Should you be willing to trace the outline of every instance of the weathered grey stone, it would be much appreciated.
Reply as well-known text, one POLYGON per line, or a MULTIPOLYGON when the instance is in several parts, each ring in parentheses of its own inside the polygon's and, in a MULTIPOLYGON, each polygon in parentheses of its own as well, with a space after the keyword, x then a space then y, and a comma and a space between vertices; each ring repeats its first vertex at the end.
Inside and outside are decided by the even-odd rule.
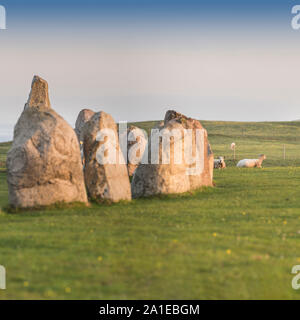
POLYGON ((7 178, 9 190, 9 197, 11 206, 21 208, 25 208, 45 206, 60 202, 70 203, 71 202, 87 202, 87 196, 85 187, 78 140, 74 131, 69 124, 51 108, 48 93, 48 85, 46 81, 35 75, 32 84, 32 89, 27 104, 15 127, 13 145, 8 153, 7 162, 7 169, 8 173, 7 178))
POLYGON ((132 194, 134 198, 151 196, 157 194, 164 194, 181 193, 196 189, 205 186, 212 186, 214 160, 212 152, 207 138, 207 134, 206 130, 204 131, 203 160, 200 164, 204 167, 202 171, 191 171, 195 174, 188 174, 191 170, 195 170, 195 165, 187 163, 183 158, 181 163, 174 161, 174 154, 180 152, 175 148, 182 148, 181 152, 184 156, 184 129, 192 129, 193 142, 188 145, 188 149, 192 151, 192 155, 196 156, 196 129, 204 129, 199 121, 194 119, 189 118, 175 111, 171 110, 166 113, 164 122, 155 127, 162 132, 166 129, 170 131, 174 130, 183 134, 170 140, 170 150, 164 147, 163 143, 160 141, 159 158, 159 164, 150 164, 151 156, 150 152, 151 144, 151 140, 149 143, 149 164, 140 164, 136 170, 132 182, 132 194), (170 156, 170 162, 167 164, 163 164, 162 158, 170 156))
POLYGON ((95 113, 95 112, 89 109, 84 109, 82 110, 81 110, 77 118, 75 126, 75 131, 80 142, 83 141, 82 132, 85 123, 89 121, 95 113))
POLYGON ((85 166, 84 170, 85 180, 89 196, 93 199, 97 201, 107 200, 113 202, 117 202, 121 200, 131 200, 131 191, 127 167, 125 163, 123 155, 120 149, 118 137, 117 126, 112 117, 104 112, 95 113, 95 114, 85 125, 83 129, 85 166), (100 163, 97 153, 99 149, 107 140, 101 142, 97 137, 100 131, 108 128, 113 133, 115 140, 114 141, 109 141, 111 144, 104 153, 109 156, 115 151, 117 155, 115 163, 100 163))

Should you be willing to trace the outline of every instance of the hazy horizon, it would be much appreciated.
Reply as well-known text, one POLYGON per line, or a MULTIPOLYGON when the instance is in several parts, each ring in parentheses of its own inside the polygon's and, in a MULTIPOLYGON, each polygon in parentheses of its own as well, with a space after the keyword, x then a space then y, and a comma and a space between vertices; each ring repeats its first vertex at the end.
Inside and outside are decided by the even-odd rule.
POLYGON ((223 1, 219 0, 178 1, 118 0, 56 1, 41 1, 30 0, 25 3, 19 0, 0 1, 7 11, 7 30, 0 30, 1 57, 0 98, 0 136, 6 135, 4 125, 10 131, 20 115, 28 96, 33 75, 38 74, 49 82, 51 106, 73 126, 80 109, 87 108, 110 113, 116 121, 146 121, 164 118, 165 111, 171 108, 197 119, 227 121, 292 121, 300 118, 300 86, 297 75, 300 64, 300 30, 296 31, 291 28, 291 11, 294 1, 278 1, 256 0, 246 4, 236 0, 223 1))
MULTIPOLYGON (((2 124, 0 122, 0 143, 3 142, 8 142, 12 141, 13 137, 13 131, 14 125, 10 124, 12 125, 2 124)), ((296 122, 300 121, 300 119, 285 121, 242 121, 234 120, 236 121, 226 120, 215 120, 211 119, 211 120, 202 119, 198 119, 198 120, 203 121, 211 121, 216 122, 214 121, 227 122, 246 122, 244 123, 259 122, 296 122)), ((134 122, 139 123, 137 122, 158 121, 162 121, 163 119, 163 117, 160 119, 145 120, 133 121, 134 122)), ((75 123, 69 123, 73 128, 75 127, 75 123)), ((95 110, 98 111, 102 111, 100 110, 95 110)))

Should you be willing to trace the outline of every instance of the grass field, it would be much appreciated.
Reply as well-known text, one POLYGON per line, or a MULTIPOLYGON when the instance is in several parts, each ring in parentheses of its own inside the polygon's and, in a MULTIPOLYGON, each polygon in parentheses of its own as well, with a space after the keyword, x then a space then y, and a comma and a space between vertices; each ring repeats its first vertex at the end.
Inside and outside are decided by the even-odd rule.
MULTIPOLYGON (((216 188, 206 188, 193 193, 176 196, 164 196, 111 205, 93 205, 88 208, 76 206, 13 214, 6 211, 8 200, 5 167, 0 170, 0 263, 7 268, 7 290, 0 290, 0 299, 210 299, 300 299, 300 291, 291 289, 292 267, 300 262, 300 123, 231 123, 202 121, 208 131, 211 144, 216 156, 225 155, 229 160, 232 156, 229 146, 234 141, 237 145, 237 157, 254 157, 263 152, 268 158, 263 169, 240 169, 233 167, 233 161, 229 161, 229 169, 215 171, 216 188), (283 161, 282 144, 286 144, 287 160, 283 161)), ((4 161, 8 146, 0 143, 0 162, 4 161)), ((149 128, 153 123, 141 123, 142 127, 149 128)))

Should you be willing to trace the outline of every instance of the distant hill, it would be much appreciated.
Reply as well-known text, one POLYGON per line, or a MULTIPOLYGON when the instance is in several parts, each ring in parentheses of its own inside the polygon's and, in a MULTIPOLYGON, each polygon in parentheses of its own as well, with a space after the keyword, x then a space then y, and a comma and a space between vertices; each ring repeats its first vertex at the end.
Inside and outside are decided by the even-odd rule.
MULTIPOLYGON (((203 126, 207 129, 209 140, 215 156, 225 156, 227 160, 232 159, 233 154, 230 146, 232 142, 236 142, 236 159, 247 158, 256 158, 259 154, 263 153, 267 155, 267 159, 264 163, 268 166, 284 166, 289 165, 296 166, 300 166, 300 121, 286 122, 237 122, 215 121, 204 121, 200 120, 203 126), (283 162, 283 150, 285 144, 286 160, 283 162)), ((149 133, 152 127, 160 121, 145 121, 130 123, 145 130, 149 133)), ((5 161, 6 153, 9 148, 10 144, 0 143, 0 161, 5 161)))

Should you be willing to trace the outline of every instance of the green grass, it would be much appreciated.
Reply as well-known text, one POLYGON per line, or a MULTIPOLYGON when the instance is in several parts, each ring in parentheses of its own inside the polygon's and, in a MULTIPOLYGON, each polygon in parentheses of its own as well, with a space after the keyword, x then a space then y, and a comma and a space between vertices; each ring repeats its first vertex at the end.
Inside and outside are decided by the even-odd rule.
POLYGON ((263 165, 267 167, 274 166, 300 166, 300 122, 266 122, 258 123, 252 122, 248 123, 234 122, 216 122, 202 121, 203 125, 208 131, 210 143, 212 144, 213 150, 216 155, 225 155, 228 160, 233 157, 230 147, 232 142, 236 142, 236 155, 237 159, 246 158, 257 158, 259 154, 263 153, 267 155, 267 159, 263 165), (286 161, 283 160, 283 148, 284 144, 286 151, 286 161))
POLYGON ((11 143, 7 142, 8 143, 0 143, 0 172, 5 170, 6 165, 5 163, 6 159, 6 155, 10 147, 11 143))
MULTIPOLYGON (((298 154, 298 142, 300 135, 300 123, 277 123, 273 125, 266 123, 247 123, 203 122, 204 126, 208 129, 210 141, 215 154, 231 156, 229 146, 232 141, 237 143, 240 156, 253 156, 263 152, 268 155, 265 169, 240 169, 233 167, 215 171, 216 188, 205 188, 196 192, 177 196, 164 196, 111 205, 100 205, 94 204, 90 207, 73 206, 13 214, 6 211, 8 200, 5 171, 0 172, 0 226, 0 263, 7 268, 7 290, 0 290, 0 299, 206 299, 300 299, 300 291, 291 289, 292 267, 300 262, 300 168, 296 167, 298 154), (282 161, 280 153, 280 145, 287 144, 288 160, 282 161)), ((5 159, 6 146, 0 145, 1 159, 5 159)))

